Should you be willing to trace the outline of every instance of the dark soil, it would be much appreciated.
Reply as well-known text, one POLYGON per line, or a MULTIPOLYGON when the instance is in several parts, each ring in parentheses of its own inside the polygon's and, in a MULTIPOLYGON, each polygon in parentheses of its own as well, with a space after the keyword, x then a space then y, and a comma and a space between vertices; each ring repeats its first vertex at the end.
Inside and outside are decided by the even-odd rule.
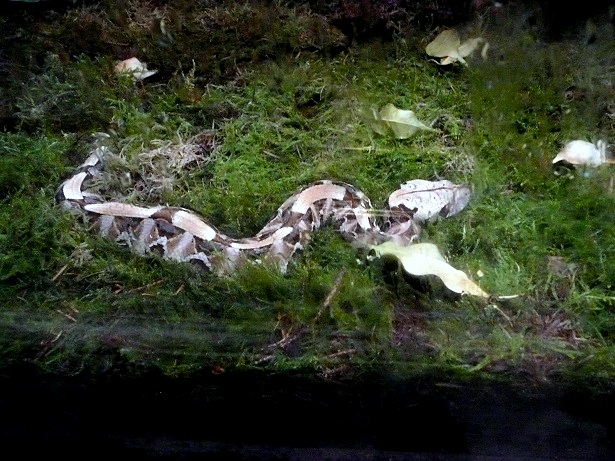
POLYGON ((22 455, 33 454, 90 457, 129 456, 133 459, 224 459, 314 460, 335 459, 362 460, 440 459, 491 460, 521 459, 526 460, 607 460, 615 457, 615 397, 593 396, 552 386, 520 390, 507 385, 455 383, 435 379, 395 380, 380 372, 352 382, 327 382, 300 375, 276 375, 254 372, 211 374, 180 380, 149 373, 75 377, 43 375, 26 366, 4 371, 0 378, 0 441, 6 453, 16 449, 22 455))

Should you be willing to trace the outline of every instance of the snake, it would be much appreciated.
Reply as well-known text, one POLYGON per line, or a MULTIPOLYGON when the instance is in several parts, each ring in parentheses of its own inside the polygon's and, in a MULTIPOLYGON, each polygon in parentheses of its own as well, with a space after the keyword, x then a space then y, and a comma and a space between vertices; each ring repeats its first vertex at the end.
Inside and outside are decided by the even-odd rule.
MULTIPOLYGON (((294 254, 305 247, 314 232, 326 225, 332 226, 346 240, 365 248, 381 243, 391 241, 406 247, 417 239, 421 229, 420 210, 408 201, 409 194, 408 185, 391 193, 384 208, 374 209, 369 198, 355 186, 341 181, 326 179, 313 182, 299 188, 279 206, 271 218, 255 236, 235 238, 221 232, 218 228, 196 212, 182 207, 162 205, 144 206, 106 199, 91 188, 103 172, 108 148, 98 147, 75 169, 70 177, 61 183, 56 192, 55 199, 63 208, 83 215, 88 225, 103 237, 111 239, 141 255, 156 253, 169 260, 193 263, 201 268, 221 274, 233 273, 244 261, 271 261, 280 271, 285 272, 294 254)), ((466 190, 445 180, 430 185, 432 189, 440 186, 454 192, 458 201, 466 201, 466 190)), ((438 213, 444 217, 452 214, 449 204, 445 202, 438 213)))

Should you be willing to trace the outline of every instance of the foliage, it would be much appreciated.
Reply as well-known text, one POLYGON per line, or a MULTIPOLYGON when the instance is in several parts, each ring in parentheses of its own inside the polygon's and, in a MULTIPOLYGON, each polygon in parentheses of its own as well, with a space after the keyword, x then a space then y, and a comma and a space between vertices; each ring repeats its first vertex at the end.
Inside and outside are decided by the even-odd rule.
MULTIPOLYGON (((450 376, 548 380, 583 380, 607 388, 615 375, 613 343, 615 268, 609 263, 615 244, 613 171, 608 164, 590 174, 553 175, 551 159, 570 139, 604 140, 613 145, 612 42, 606 34, 590 45, 583 42, 545 43, 538 40, 526 16, 494 16, 481 35, 491 44, 490 59, 467 66, 439 67, 423 53, 430 31, 394 35, 391 41, 369 40, 353 45, 323 12, 277 2, 179 3, 151 9, 149 3, 132 0, 125 11, 111 3, 70 8, 40 21, 46 47, 36 48, 36 64, 20 64, 19 72, 1 70, 4 82, 14 75, 1 104, 17 122, 0 134, 0 281, 3 364, 25 360, 50 370, 74 374, 86 369, 103 372, 117 366, 157 368, 170 375, 183 375, 207 368, 218 374, 232 368, 262 368, 279 371, 308 370, 327 379, 352 377, 372 367, 405 374, 444 373, 450 376), (117 157, 107 172, 110 195, 157 171, 142 161, 158 149, 184 145, 207 133, 208 160, 170 173, 172 182, 154 199, 193 209, 230 235, 252 236, 297 187, 322 177, 345 181, 364 191, 379 208, 390 192, 409 179, 446 180, 470 185, 472 192, 468 207, 454 217, 424 226, 420 241, 436 244, 451 265, 463 271, 489 293, 520 295, 510 300, 459 297, 398 271, 385 261, 372 261, 328 228, 316 235, 283 276, 267 266, 247 266, 226 279, 152 256, 140 257, 92 234, 80 218, 52 206, 56 186, 88 155, 92 132, 105 132, 117 157), (414 109, 417 118, 433 129, 403 139, 373 135, 369 122, 373 110, 387 104, 414 109), (114 74, 113 64, 134 54, 159 72, 140 83, 114 74)), ((136 191, 131 196, 142 200, 146 194, 136 191)), ((22 23, 10 33, 26 30, 22 23)))
MULTIPOLYGON (((433 41, 428 44, 425 50, 427 55, 442 58, 438 63, 442 65, 446 65, 458 62, 467 65, 465 58, 472 54, 484 40, 480 37, 467 39, 462 43, 458 33, 454 30, 450 29, 446 29, 439 34, 433 41)), ((486 52, 488 48, 488 44, 483 45, 483 56, 486 57, 486 52)))
POLYGON ((401 110, 390 104, 386 104, 377 114, 374 110, 374 119, 370 124, 376 133, 383 135, 391 133, 398 139, 405 139, 410 137, 420 130, 430 130, 432 129, 417 119, 413 111, 409 110, 401 110))
POLYGON ((405 271, 411 275, 422 276, 436 275, 445 284, 447 288, 456 293, 473 295, 487 298, 489 295, 483 291, 480 287, 470 280, 465 273, 454 268, 448 264, 435 245, 427 243, 419 243, 408 246, 403 246, 390 242, 386 242, 371 248, 377 257, 386 258, 394 258, 398 260, 405 271))

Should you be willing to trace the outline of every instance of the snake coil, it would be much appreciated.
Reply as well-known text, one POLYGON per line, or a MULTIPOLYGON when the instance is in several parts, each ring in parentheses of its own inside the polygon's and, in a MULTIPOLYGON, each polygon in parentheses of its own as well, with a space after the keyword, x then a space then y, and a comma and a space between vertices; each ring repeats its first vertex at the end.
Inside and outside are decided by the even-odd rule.
MULTIPOLYGON (((366 247, 388 241, 405 246, 417 238, 425 213, 408 201, 417 186, 407 183, 389 196, 388 205, 384 210, 375 210, 367 196, 354 186, 340 181, 321 180, 300 188, 281 205, 266 225, 253 237, 233 238, 219 231, 216 227, 194 212, 184 208, 168 206, 138 206, 117 201, 108 201, 88 188, 100 177, 104 168, 104 160, 110 149, 104 146, 97 146, 76 170, 72 176, 61 184, 56 193, 56 201, 66 208, 83 214, 89 224, 105 237, 127 246, 139 254, 156 252, 169 259, 179 261, 193 261, 204 268, 220 273, 230 273, 244 260, 251 258, 273 261, 281 271, 285 271, 294 253, 304 247, 313 232, 329 222, 347 241, 366 247)), ((414 180, 428 185, 429 192, 439 189, 452 192, 455 200, 451 202, 442 201, 435 195, 438 216, 450 216, 465 206, 469 198, 469 189, 445 181, 433 182, 414 180), (451 209, 451 203, 457 206, 451 209)))

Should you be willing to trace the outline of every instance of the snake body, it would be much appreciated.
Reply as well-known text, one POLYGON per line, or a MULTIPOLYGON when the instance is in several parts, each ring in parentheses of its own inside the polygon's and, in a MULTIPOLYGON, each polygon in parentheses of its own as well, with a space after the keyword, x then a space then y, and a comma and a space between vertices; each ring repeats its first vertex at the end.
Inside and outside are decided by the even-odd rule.
MULTIPOLYGON (((230 273, 244 260, 254 257, 272 261, 284 272, 294 253, 304 247, 313 232, 328 222, 337 229, 345 239, 365 247, 390 240, 402 245, 410 244, 419 234, 419 224, 413 217, 417 209, 409 209, 401 200, 395 200, 395 204, 377 212, 366 195, 354 186, 343 182, 328 180, 317 181, 299 189, 280 206, 269 221, 255 236, 246 238, 233 238, 221 232, 213 225, 193 211, 180 207, 164 206, 144 207, 116 201, 107 201, 89 188, 104 168, 105 148, 97 148, 89 156, 57 190, 56 201, 66 208, 84 214, 88 223, 103 236, 114 240, 141 254, 156 252, 169 259, 179 261, 191 261, 204 268, 220 273, 230 273)), ((391 193, 391 198, 398 197, 403 189, 391 193)))

